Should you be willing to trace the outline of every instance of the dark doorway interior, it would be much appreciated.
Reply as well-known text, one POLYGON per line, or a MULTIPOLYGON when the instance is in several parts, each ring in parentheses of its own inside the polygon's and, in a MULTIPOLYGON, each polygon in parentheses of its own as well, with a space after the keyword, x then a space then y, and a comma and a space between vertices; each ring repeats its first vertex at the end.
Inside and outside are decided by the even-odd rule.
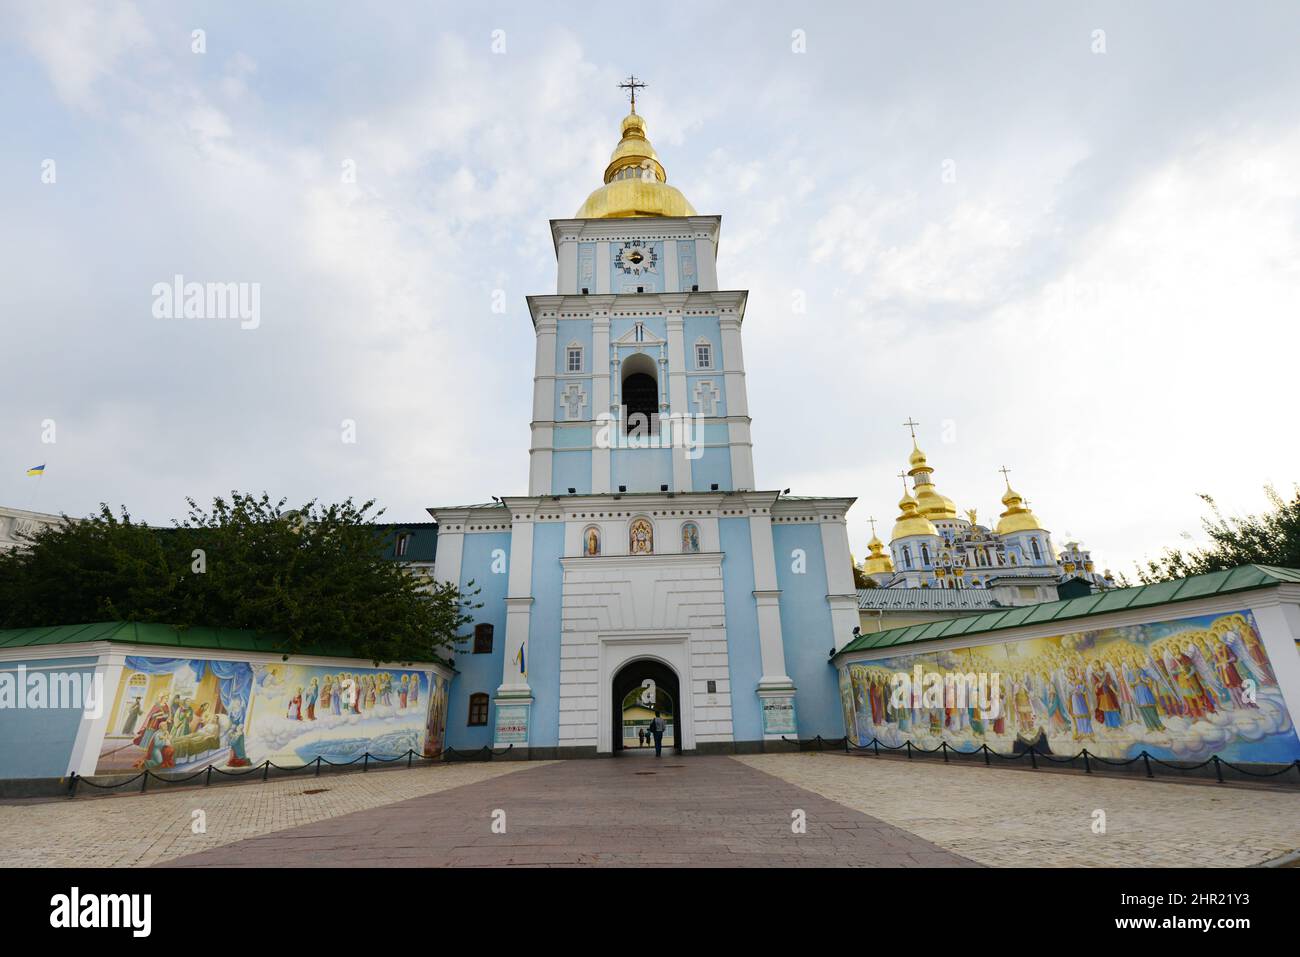
POLYGON ((654 377, 645 373, 632 373, 623 382, 623 401, 627 411, 626 432, 631 433, 635 430, 646 436, 657 434, 659 425, 659 394, 658 385, 654 377))
POLYGON ((623 750, 623 719, 622 702, 631 691, 641 687, 644 680, 648 678, 654 681, 657 688, 662 690, 674 704, 673 750, 680 753, 682 749, 683 727, 681 696, 679 679, 673 670, 661 662, 640 658, 625 665, 614 675, 612 689, 612 745, 615 755, 623 750))

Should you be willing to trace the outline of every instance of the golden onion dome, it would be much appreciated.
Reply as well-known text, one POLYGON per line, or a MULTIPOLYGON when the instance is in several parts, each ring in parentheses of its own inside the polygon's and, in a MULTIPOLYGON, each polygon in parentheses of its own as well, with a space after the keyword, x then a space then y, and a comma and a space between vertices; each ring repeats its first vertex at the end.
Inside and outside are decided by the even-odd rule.
POLYGON ((909 494, 905 493, 899 503, 900 513, 893 530, 891 537, 891 541, 910 536, 924 535, 937 537, 938 533, 928 518, 918 512, 918 501, 909 494))
POLYGON ((1003 535, 1015 532, 1028 531, 1044 531, 1037 518, 1024 503, 1022 496, 1008 485, 1007 489, 1001 500, 1006 507, 1006 511, 1001 514, 996 530, 997 534, 1003 535))
POLYGON ((884 550, 884 544, 874 535, 868 544, 870 553, 863 565, 863 571, 867 574, 893 573, 894 569, 891 558, 884 550))
POLYGON ((914 478, 916 497, 920 513, 930 519, 956 519, 958 509, 953 501, 935 490, 932 480, 933 469, 929 466, 925 455, 914 443, 914 450, 909 457, 910 468, 908 474, 914 478))
POLYGON ((665 171, 655 151, 645 136, 645 121, 633 111, 622 120, 620 141, 615 148, 604 174, 604 185, 592 192, 576 214, 575 218, 681 217, 697 215, 694 208, 679 190, 667 184, 665 171))

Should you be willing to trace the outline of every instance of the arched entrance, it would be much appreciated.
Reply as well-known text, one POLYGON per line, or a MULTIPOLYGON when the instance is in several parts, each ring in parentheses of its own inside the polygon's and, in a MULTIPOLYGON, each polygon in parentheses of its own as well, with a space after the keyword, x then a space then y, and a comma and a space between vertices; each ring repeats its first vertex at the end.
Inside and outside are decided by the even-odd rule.
POLYGON ((622 366, 621 394, 626 413, 625 431, 630 434, 634 432, 643 436, 658 435, 660 407, 657 368, 654 360, 644 353, 637 353, 627 357, 622 366))
POLYGON ((680 681, 675 671, 665 663, 652 659, 641 658, 626 663, 616 672, 612 680, 612 720, 611 735, 612 749, 616 755, 624 748, 625 741, 624 722, 624 703, 634 691, 649 690, 646 681, 653 682, 656 702, 661 705, 671 703, 672 715, 665 715, 672 725, 671 736, 665 735, 664 743, 680 753, 682 749, 682 720, 679 712, 681 705, 680 681))

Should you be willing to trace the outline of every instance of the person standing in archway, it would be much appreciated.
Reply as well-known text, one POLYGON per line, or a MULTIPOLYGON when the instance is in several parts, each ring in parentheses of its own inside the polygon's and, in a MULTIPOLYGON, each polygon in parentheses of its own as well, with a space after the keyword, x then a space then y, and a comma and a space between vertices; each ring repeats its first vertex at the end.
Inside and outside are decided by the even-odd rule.
POLYGON ((653 737, 655 749, 656 757, 661 757, 663 735, 666 728, 666 724, 658 710, 656 710, 654 717, 650 722, 649 729, 653 737))

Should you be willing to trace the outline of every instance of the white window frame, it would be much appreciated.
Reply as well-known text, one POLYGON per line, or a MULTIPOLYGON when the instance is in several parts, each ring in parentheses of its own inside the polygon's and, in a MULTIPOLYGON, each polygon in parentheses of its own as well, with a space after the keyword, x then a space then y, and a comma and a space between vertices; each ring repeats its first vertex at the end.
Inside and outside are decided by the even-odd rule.
POLYGON ((694 343, 695 368, 702 370, 713 370, 715 367, 713 360, 713 343, 702 337, 694 343), (700 361, 703 355, 704 361, 700 361))
POLYGON ((565 369, 566 373, 574 374, 582 373, 585 369, 585 350, 581 344, 575 342, 569 344, 566 348, 566 360, 565 369), (572 367, 575 354, 577 358, 577 368, 572 367))

